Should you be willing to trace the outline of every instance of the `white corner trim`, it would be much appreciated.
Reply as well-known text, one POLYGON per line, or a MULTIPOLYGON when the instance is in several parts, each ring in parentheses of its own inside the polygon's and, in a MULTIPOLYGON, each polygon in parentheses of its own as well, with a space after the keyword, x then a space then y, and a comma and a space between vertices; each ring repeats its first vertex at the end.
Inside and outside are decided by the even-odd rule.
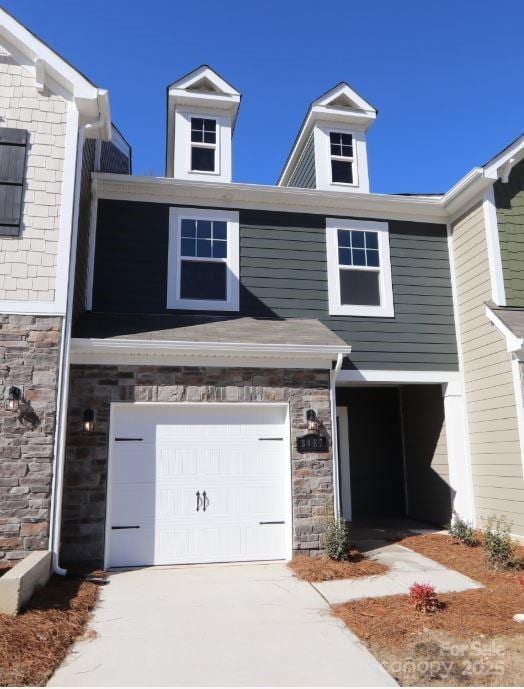
POLYGON ((515 397, 516 410, 521 458, 523 469, 523 478, 524 476, 524 399, 522 387, 522 381, 520 368, 522 363, 515 357, 513 357, 511 362, 512 366, 512 374, 515 397))
POLYGON ((367 221, 333 218, 326 218, 326 238, 328 273, 329 315, 337 315, 374 317, 394 317, 394 309, 392 285, 389 239, 389 224, 384 222, 367 221), (340 274, 338 254, 338 236, 336 232, 340 229, 376 232, 378 235, 380 267, 378 268, 381 306, 342 305, 340 295, 340 274))
POLYGON ((496 209, 493 184, 491 184, 484 193, 483 206, 484 220, 486 236, 492 293, 492 301, 499 306, 506 306, 506 301, 502 263, 496 209))
POLYGON ((516 336, 509 328, 496 314, 489 306, 486 306, 485 313, 487 317, 505 338, 508 352, 515 352, 522 348, 523 344, 523 339, 516 336))
POLYGON ((239 212, 232 211, 171 207, 169 215, 168 279, 167 296, 167 309, 176 309, 226 311, 239 311, 239 278, 240 274, 239 257, 239 212), (180 296, 181 230, 181 219, 214 220, 227 222, 227 255, 226 266, 227 296, 226 300, 207 300, 185 299, 180 296))
POLYGON ((459 371, 390 370, 368 369, 342 369, 338 375, 337 383, 363 383, 363 382, 376 383, 428 384, 437 383, 437 384, 450 383, 461 383, 461 377, 459 371))

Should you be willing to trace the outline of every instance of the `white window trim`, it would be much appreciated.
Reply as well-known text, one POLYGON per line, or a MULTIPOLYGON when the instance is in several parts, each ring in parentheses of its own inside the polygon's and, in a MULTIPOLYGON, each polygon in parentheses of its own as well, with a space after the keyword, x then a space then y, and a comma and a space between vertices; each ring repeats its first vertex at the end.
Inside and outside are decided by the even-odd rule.
POLYGON ((175 309, 217 311, 239 311, 239 212, 232 211, 171 207, 170 211, 168 261, 168 276, 167 309, 175 309), (227 300, 204 300, 184 299, 180 298, 181 224, 181 219, 226 221, 227 225, 227 257, 224 261, 227 267, 226 282, 227 300))
POLYGON ((340 128, 331 128, 327 130, 328 144, 329 166, 328 172, 329 174, 330 184, 334 186, 351 187, 358 187, 358 169, 356 151, 356 143, 355 132, 340 128), (331 151, 331 133, 336 134, 346 134, 352 136, 352 144, 353 156, 332 155, 331 151), (331 164, 333 160, 352 163, 352 170, 353 182, 335 182, 333 179, 332 165, 331 164))
MULTIPOLYGON (((363 221, 346 219, 326 218, 326 236, 328 275, 329 309, 330 315, 364 316, 375 317, 394 317, 389 240, 389 227, 387 222, 363 221), (377 232, 378 236, 380 266, 379 271, 380 306, 348 305, 341 304, 337 229, 377 232)), ((356 266, 355 270, 362 269, 356 266)))
POLYGON ((220 175, 220 145, 221 129, 220 124, 217 118, 211 115, 189 114, 189 132, 188 169, 189 175, 220 175), (211 144, 203 142, 192 142, 192 119, 206 119, 215 121, 215 143, 211 144), (192 150, 193 146, 214 150, 214 169, 210 171, 200 170, 193 169, 191 164, 192 158, 192 150))

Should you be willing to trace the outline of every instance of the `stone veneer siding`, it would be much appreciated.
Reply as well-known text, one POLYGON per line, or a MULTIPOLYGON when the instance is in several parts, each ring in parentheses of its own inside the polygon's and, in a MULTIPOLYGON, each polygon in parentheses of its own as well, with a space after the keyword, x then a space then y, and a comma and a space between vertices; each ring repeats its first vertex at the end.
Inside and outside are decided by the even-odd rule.
POLYGON ((0 315, 0 560, 16 560, 25 556, 30 550, 47 548, 48 541, 51 488, 55 433, 56 401, 61 324, 62 318, 56 317, 23 315, 0 315), (27 428, 18 419, 17 415, 4 409, 4 400, 11 385, 21 388, 39 420, 39 425, 33 430, 27 428))
POLYGON ((65 474, 61 560, 65 563, 84 561, 100 564, 103 560, 105 520, 109 416, 110 402, 180 402, 184 401, 197 402, 275 402, 286 401, 290 404, 293 519, 293 533, 294 549, 310 554, 318 553, 322 547, 322 533, 325 528, 326 507, 332 502, 333 489, 331 452, 320 454, 300 454, 294 449, 296 436, 306 432, 306 412, 310 407, 316 410, 329 436, 331 428, 329 390, 329 373, 324 371, 232 368, 203 368, 119 365, 74 365, 71 370, 70 397, 65 474), (90 435, 81 434, 82 411, 92 407, 95 411, 95 431, 90 435))

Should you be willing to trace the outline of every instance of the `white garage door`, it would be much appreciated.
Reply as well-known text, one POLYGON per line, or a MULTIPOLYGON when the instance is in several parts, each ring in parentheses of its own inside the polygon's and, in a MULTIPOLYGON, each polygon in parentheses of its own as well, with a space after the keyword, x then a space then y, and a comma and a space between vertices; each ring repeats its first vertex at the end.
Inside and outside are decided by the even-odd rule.
POLYGON ((183 405, 113 405, 112 412, 106 562, 108 567, 281 559, 289 556, 290 512, 290 468, 288 443, 286 439, 287 408, 276 405, 243 405, 209 404, 183 405))

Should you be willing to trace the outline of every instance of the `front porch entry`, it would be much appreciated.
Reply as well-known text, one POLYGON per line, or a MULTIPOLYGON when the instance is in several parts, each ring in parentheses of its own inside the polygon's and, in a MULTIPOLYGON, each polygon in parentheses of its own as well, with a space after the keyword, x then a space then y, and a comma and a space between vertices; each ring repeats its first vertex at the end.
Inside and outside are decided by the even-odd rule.
POLYGON ((338 470, 340 485, 341 514, 347 521, 375 520, 388 520, 406 517, 437 526, 443 526, 450 522, 453 497, 450 483, 442 386, 438 384, 389 385, 366 385, 337 387, 338 470))

